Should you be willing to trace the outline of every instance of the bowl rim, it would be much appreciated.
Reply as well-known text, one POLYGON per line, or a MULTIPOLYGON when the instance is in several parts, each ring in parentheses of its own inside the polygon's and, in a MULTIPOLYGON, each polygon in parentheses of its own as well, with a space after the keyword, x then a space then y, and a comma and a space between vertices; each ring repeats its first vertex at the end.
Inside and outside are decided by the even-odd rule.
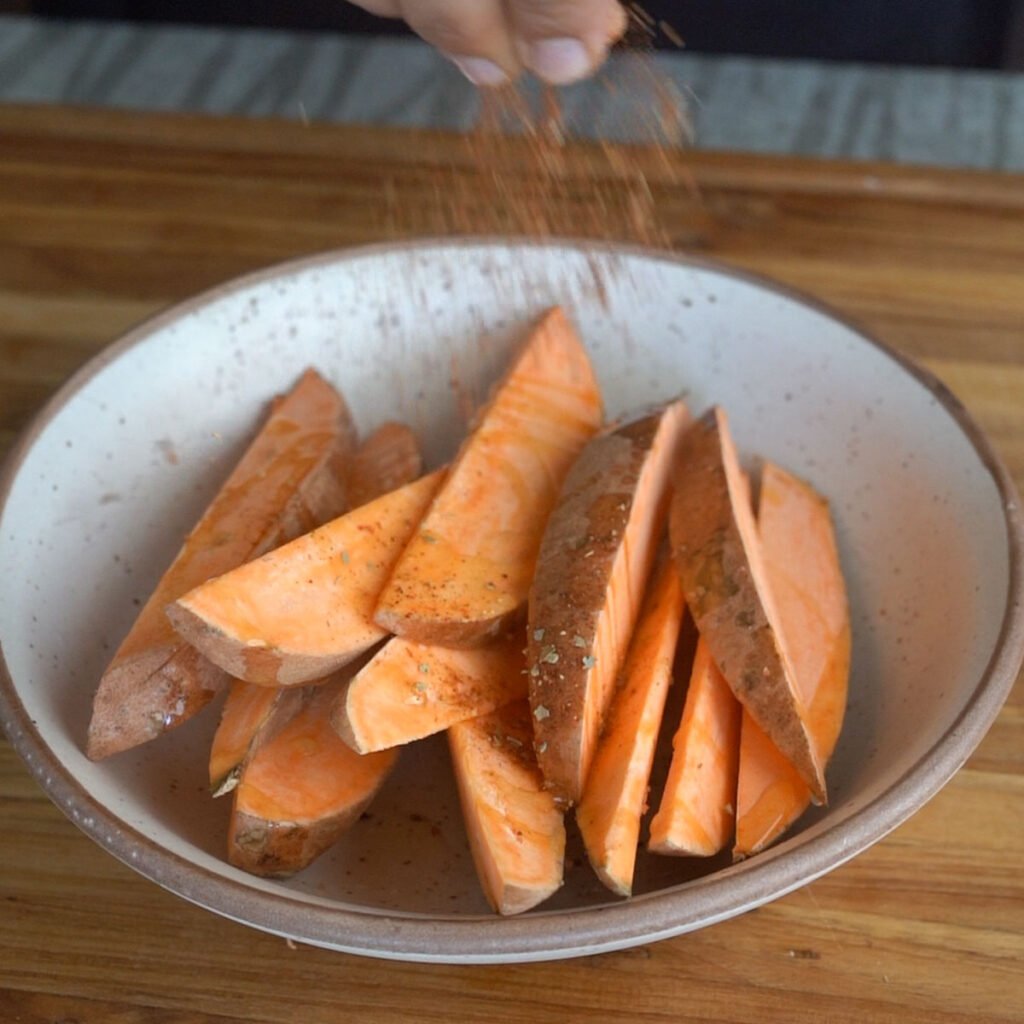
POLYGON ((267 892, 194 863, 151 840, 91 796, 51 750, 19 698, 0 642, 0 719, 13 746, 48 797, 82 831, 138 873, 191 902, 255 928, 335 950, 388 959, 444 963, 503 963, 554 959, 609 951, 667 938, 735 916, 785 894, 831 871, 888 834, 940 791, 978 745, 1004 704, 1024 660, 1024 515, 1014 482, 983 430, 943 382, 849 316, 816 297, 766 276, 711 259, 635 245, 567 238, 513 239, 490 236, 444 236, 334 249, 282 261, 233 278, 176 303, 145 319, 103 348, 72 375, 31 419, 0 468, 0 515, 5 509, 21 468, 49 423, 98 373, 166 325, 210 303, 281 276, 388 254, 474 248, 511 249, 567 249, 593 255, 636 257, 697 268, 733 278, 801 304, 845 326, 925 387, 956 423, 991 476, 1001 499, 1009 552, 1007 603, 992 656, 957 718, 928 751, 898 779, 842 822, 789 848, 786 841, 736 867, 615 904, 558 911, 539 911, 519 917, 427 915, 318 905, 287 889, 267 892))

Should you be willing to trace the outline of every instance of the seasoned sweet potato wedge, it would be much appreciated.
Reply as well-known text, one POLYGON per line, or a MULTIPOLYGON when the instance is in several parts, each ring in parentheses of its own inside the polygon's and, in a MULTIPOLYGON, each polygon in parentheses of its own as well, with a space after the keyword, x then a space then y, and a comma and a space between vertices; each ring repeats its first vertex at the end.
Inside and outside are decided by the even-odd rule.
POLYGON ((658 809, 651 822, 648 850, 661 854, 697 856, 712 856, 725 847, 733 836, 736 817, 736 793, 739 752, 741 707, 711 658, 706 640, 698 641, 682 718, 673 740, 673 757, 658 809))
MULTIPOLYGON (((828 504, 808 484, 769 462, 762 472, 758 517, 760 543, 768 582, 792 662, 796 687, 806 710, 807 727, 818 764, 826 765, 834 750, 844 719, 851 654, 851 638, 846 591, 828 504)), ((739 858, 759 851, 779 837, 805 810, 811 797, 808 787, 748 714, 744 715, 741 735, 735 854, 739 858)))
POLYGON ((397 637, 390 640, 339 694, 331 716, 335 728, 348 744, 361 753, 399 746, 439 732, 457 722, 487 714, 511 702, 526 698, 522 633, 518 632, 472 649, 457 649, 422 645, 397 637))
POLYGON ((474 863, 485 895, 494 909, 503 916, 521 913, 544 901, 562 886, 566 837, 563 815, 546 789, 532 749, 531 715, 528 703, 522 699, 491 714, 455 724, 448 729, 449 746, 474 863))
MULTIPOLYGON (((286 688, 273 688, 233 678, 222 712, 221 719, 211 747, 210 766, 211 789, 216 797, 232 791, 240 775, 241 767, 253 745, 274 721, 280 719, 286 707, 298 707, 285 697, 286 688)), ((386 423, 371 434, 355 451, 350 461, 346 483, 349 503, 353 508, 375 499, 415 479, 421 474, 422 462, 418 441, 410 428, 398 423, 386 423)))
POLYGON ((738 699, 798 771, 818 800, 826 800, 824 773, 807 728, 808 711, 798 689, 792 659, 780 629, 780 619, 769 584, 748 490, 723 409, 713 408, 686 432, 678 458, 670 522, 671 538, 687 604, 715 662, 738 699))
POLYGON ((201 518, 157 586, 99 682, 88 734, 87 754, 91 759, 100 759, 141 744, 184 722, 206 705, 226 681, 225 673, 178 637, 165 616, 165 606, 206 580, 232 569, 342 511, 347 503, 344 482, 356 434, 342 397, 313 370, 305 373, 288 396, 276 403, 266 423, 201 518))
POLYGON ((617 895, 631 895, 641 819, 646 808, 648 785, 667 693, 672 681, 672 668, 685 606, 677 571, 670 557, 660 563, 643 605, 638 622, 576 814, 576 818, 590 862, 603 883, 617 895))
POLYGON ((332 845, 356 821, 382 785, 396 762, 397 750, 360 756, 341 740, 330 724, 330 708, 346 678, 343 674, 321 685, 305 689, 305 705, 271 738, 261 744, 246 763, 234 795, 233 811, 229 829, 228 852, 230 863, 256 875, 284 877, 303 869, 332 845))
POLYGON ((234 677, 265 685, 295 685, 325 677, 384 638, 386 634, 370 617, 381 587, 444 477, 441 469, 362 506, 256 560, 190 591, 168 608, 168 615, 180 635, 234 677))
POLYGON ((682 402, 674 402, 642 418, 604 431, 587 444, 565 481, 559 500, 545 531, 529 601, 528 655, 530 694, 538 759, 548 787, 561 802, 574 803, 580 799, 603 721, 632 633, 658 542, 664 531, 671 467, 689 416, 682 402))
POLYGON ((601 424, 603 406, 588 356, 564 313, 556 308, 544 316, 500 384, 458 454, 447 479, 398 562, 379 599, 374 619, 381 628, 420 643, 467 647, 497 633, 525 604, 545 523, 557 497, 559 486, 585 442, 601 424))

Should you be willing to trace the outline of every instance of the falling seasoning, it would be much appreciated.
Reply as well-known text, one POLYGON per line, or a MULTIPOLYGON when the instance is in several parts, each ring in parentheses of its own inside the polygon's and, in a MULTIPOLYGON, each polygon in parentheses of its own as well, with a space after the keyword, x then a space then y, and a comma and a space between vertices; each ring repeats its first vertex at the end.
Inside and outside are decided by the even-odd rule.
MULTIPOLYGON (((684 155, 693 138, 688 102, 653 58, 653 42, 660 26, 648 15, 639 14, 640 6, 630 12, 630 30, 615 54, 596 76, 595 87, 608 95, 606 123, 595 125, 590 108, 574 115, 562 107, 557 90, 546 88, 536 95, 517 84, 482 91, 478 124, 465 136, 466 157, 450 165, 429 167, 421 202, 400 205, 392 181, 384 182, 385 214, 388 230, 399 233, 503 234, 540 238, 573 236, 668 247, 672 244, 659 211, 659 190, 667 188, 676 194, 679 183, 696 193, 684 155)), ((604 286, 598 272, 592 284, 599 298, 604 286)))

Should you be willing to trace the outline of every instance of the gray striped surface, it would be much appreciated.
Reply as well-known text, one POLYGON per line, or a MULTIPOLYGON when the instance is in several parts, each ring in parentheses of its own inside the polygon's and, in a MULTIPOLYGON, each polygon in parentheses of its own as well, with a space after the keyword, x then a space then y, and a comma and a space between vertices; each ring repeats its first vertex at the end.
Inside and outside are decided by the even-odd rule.
MULTIPOLYGON (((147 110, 173 110, 453 129, 469 128, 478 113, 476 91, 445 61, 417 41, 259 30, 51 21, 21 16, 0 16, 0 101, 85 104, 147 110)), ((710 148, 867 159, 1018 171, 1024 170, 1024 74, 880 67, 661 53, 657 63, 690 99, 696 145, 710 148)), ((612 66, 602 80, 565 91, 565 106, 577 132, 645 141, 648 136, 650 91, 631 60, 612 66)))

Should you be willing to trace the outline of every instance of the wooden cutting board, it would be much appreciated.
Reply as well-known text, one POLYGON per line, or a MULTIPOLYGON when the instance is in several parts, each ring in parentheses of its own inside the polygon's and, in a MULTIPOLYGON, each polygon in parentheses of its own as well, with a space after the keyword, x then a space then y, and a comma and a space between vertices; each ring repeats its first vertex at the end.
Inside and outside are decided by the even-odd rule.
MULTIPOLYGON (((1019 684, 979 751, 941 794, 888 839, 825 878, 744 917, 662 943, 574 962, 470 968, 388 964, 287 944, 191 906, 124 868, 81 834, 49 803, 5 742, 0 747, 0 1021, 107 1024, 211 1024, 215 1022, 458 1021, 558 1022, 587 1017, 645 1022, 1009 1022, 1024 1017, 1024 693, 1019 684)), ((122 330, 169 303, 244 271, 312 251, 476 225, 482 233, 507 228, 509 206, 531 202, 528 149, 508 148, 501 207, 464 138, 393 130, 48 108, 0 107, 0 455, 60 382, 122 330)), ((667 244, 770 275, 825 299, 940 375, 989 432, 1020 487, 1024 485, 1024 177, 706 153, 670 158, 638 150, 617 161, 592 148, 561 172, 556 199, 578 234, 658 237, 667 244), (591 216, 595 192, 641 202, 636 226, 614 209, 605 220, 591 216)))

